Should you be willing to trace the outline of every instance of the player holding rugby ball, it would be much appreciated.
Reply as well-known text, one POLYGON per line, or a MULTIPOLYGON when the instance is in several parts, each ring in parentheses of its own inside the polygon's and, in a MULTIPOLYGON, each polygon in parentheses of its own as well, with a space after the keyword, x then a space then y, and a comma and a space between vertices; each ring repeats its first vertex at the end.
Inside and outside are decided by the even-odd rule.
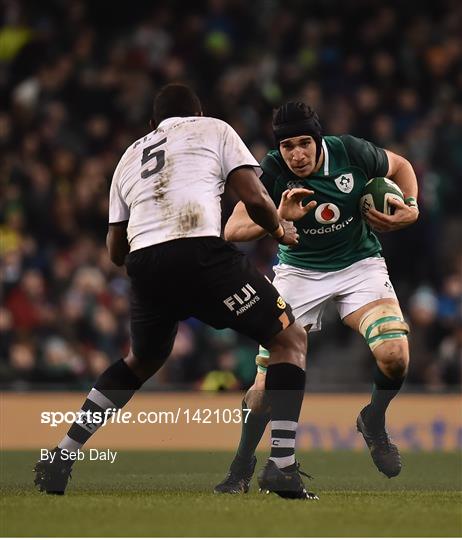
MULTIPOLYGON (((405 379, 409 360, 408 337, 409 328, 404 319, 388 274, 380 243, 373 231, 385 232, 397 230, 413 224, 418 218, 416 175, 411 165, 405 158, 350 135, 323 136, 318 116, 309 106, 301 102, 288 102, 274 112, 273 130, 277 148, 269 152, 262 161, 262 181, 276 205, 281 219, 298 209, 295 224, 300 242, 295 246, 279 246, 279 263, 275 268, 274 284, 284 299, 291 304, 296 320, 302 324, 307 332, 320 330, 323 311, 327 302, 333 299, 343 323, 363 335, 375 358, 376 366, 371 400, 360 412, 357 419, 357 428, 362 434, 378 469, 389 477, 399 475, 401 468, 400 454, 385 429, 385 413, 389 404, 399 391, 405 379)), ((266 365, 270 353, 261 347, 256 362, 258 367, 255 383, 245 396, 243 406, 253 410, 243 426, 240 444, 226 479, 214 489, 218 493, 246 493, 257 462, 254 453, 269 418, 264 392, 266 365)), ((225 239, 233 241, 249 241, 263 236, 267 233, 250 219, 243 204, 238 202, 225 228, 225 239)), ((278 467, 285 466, 285 456, 294 455, 279 440, 278 467)), ((259 476, 260 488, 267 489, 264 474, 259 476)), ((272 467, 271 458, 265 468, 272 467)))

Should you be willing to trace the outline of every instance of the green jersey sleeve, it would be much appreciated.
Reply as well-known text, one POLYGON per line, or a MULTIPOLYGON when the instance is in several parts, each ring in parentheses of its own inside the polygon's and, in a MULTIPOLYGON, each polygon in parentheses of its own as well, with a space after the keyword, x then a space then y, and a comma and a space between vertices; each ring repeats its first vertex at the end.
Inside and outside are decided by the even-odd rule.
POLYGON ((365 172, 368 178, 379 177, 387 176, 389 166, 387 154, 385 150, 364 139, 357 138, 351 135, 344 135, 340 136, 349 158, 351 164, 360 168, 365 172))
POLYGON ((269 152, 263 159, 260 165, 263 172, 260 178, 261 181, 265 187, 276 206, 278 206, 280 201, 280 194, 278 194, 277 184, 276 180, 280 174, 280 166, 271 154, 269 152))

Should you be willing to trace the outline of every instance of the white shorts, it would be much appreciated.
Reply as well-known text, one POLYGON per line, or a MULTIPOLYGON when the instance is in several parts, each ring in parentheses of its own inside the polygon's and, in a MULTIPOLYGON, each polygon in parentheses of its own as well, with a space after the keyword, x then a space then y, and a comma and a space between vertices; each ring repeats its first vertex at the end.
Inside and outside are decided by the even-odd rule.
POLYGON ((312 325, 311 331, 319 331, 321 327, 321 318, 327 303, 331 298, 335 303, 339 314, 342 319, 370 302, 384 298, 397 298, 388 274, 385 260, 380 257, 371 257, 357 262, 342 270, 330 272, 323 272, 299 268, 285 264, 280 264, 274 267, 275 276, 273 283, 285 301, 290 304, 296 320, 304 326, 312 325))

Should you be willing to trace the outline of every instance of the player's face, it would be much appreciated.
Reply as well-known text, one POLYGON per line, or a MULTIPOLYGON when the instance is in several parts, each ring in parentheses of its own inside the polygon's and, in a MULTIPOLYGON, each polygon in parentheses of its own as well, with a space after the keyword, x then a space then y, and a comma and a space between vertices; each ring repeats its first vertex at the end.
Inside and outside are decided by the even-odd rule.
POLYGON ((285 162, 291 171, 296 175, 302 178, 310 175, 316 167, 316 144, 311 136, 298 136, 286 139, 285 139, 280 142, 280 152, 285 162))

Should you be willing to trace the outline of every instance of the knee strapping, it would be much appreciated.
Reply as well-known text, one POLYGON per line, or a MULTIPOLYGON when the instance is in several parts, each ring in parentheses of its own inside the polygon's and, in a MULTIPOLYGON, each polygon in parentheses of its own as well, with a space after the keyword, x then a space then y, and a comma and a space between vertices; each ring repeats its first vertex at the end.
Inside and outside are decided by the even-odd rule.
POLYGON ((269 361, 270 354, 268 350, 261 346, 259 346, 259 349, 258 354, 255 359, 255 362, 257 366, 257 372, 266 374, 269 361))
POLYGON ((359 324, 359 330, 365 339, 372 351, 385 340, 396 339, 405 339, 409 331, 409 326, 404 320, 400 309, 397 305, 391 304, 381 304, 374 307, 363 316, 359 324))

